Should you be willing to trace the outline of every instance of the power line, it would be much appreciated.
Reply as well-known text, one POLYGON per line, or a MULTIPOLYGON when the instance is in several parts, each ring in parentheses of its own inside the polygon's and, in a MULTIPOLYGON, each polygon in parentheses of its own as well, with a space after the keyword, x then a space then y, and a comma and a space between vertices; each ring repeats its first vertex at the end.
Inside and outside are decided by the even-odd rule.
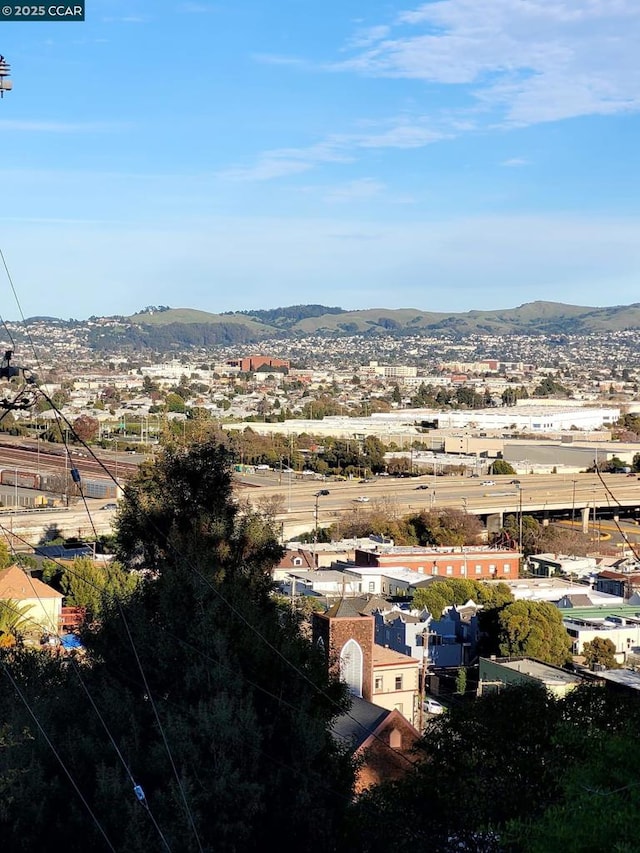
POLYGON ((94 813, 70 772, 33 711, 30 706, 28 701, 20 689, 9 669, 3 659, 1 662, 6 675, 11 682, 16 692, 23 703, 50 748, 60 764, 75 790, 106 842, 110 850, 117 853, 100 822, 94 813))

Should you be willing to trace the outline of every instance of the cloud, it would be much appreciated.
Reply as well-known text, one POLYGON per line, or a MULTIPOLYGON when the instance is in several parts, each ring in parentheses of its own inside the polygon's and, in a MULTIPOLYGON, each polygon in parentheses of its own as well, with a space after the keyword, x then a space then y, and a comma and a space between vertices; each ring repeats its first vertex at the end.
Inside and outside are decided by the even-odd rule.
POLYGON ((505 124, 522 125, 586 115, 620 113, 640 110, 640 68, 635 57, 640 39, 640 5, 634 0, 461 0, 435 0, 398 15, 392 26, 370 27, 370 39, 363 49, 358 49, 358 32, 350 44, 353 56, 332 66, 333 70, 352 71, 363 75, 421 80, 426 83, 466 87, 486 111, 496 111, 505 124))
POLYGON ((511 167, 509 168, 518 167, 528 166, 532 162, 524 158, 514 157, 515 158, 510 158, 501 162, 500 165, 504 167, 511 167))
POLYGON ((324 196, 324 200, 330 203, 347 203, 358 201, 366 200, 380 195, 385 188, 384 184, 371 178, 362 178, 353 180, 341 185, 328 188, 324 196))
POLYGON ((264 152, 253 165, 228 169, 218 173, 218 177, 235 180, 261 181, 303 173, 328 163, 350 163, 357 159, 357 150, 394 148, 405 149, 422 147, 444 138, 446 134, 429 126, 423 117, 401 117, 384 122, 368 123, 360 130, 349 133, 331 135, 324 140, 306 147, 278 149, 264 152))
POLYGON ((281 66, 302 67, 309 68, 310 64, 305 60, 300 58, 275 54, 261 53, 254 53, 250 55, 254 61, 263 64, 281 66))

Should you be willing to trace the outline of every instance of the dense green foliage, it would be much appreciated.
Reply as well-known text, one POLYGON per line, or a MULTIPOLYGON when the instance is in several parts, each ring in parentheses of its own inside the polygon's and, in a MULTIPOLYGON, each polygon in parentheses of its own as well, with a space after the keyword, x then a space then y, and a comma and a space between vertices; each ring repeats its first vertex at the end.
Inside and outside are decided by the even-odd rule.
POLYGON ((591 668, 596 664, 601 665, 608 669, 614 669, 619 667, 615 657, 616 647, 612 640, 596 636, 593 640, 584 643, 582 654, 584 658, 585 664, 591 668))
POLYGON ((505 606, 498 614, 498 651, 501 656, 522 656, 531 657, 555 665, 563 665, 571 661, 571 641, 564 626, 560 610, 551 603, 521 600, 505 606))
POLYGON ((6 688, 0 694, 0 719, 7 727, 8 748, 0 750, 0 784, 11 779, 11 809, 0 810, 2 851, 109 849, 87 808, 91 809, 116 851, 164 850, 157 828, 133 795, 132 780, 115 750, 115 743, 134 779, 143 787, 153 815, 172 852, 262 850, 265 839, 276 838, 285 849, 329 850, 333 845, 354 784, 350 758, 341 754, 329 732, 330 721, 347 706, 343 685, 330 681, 322 660, 301 634, 296 616, 272 600, 270 568, 282 552, 264 515, 239 512, 231 499, 231 477, 226 450, 212 442, 184 450, 168 449, 160 461, 141 470, 127 485, 118 518, 118 558, 127 570, 142 570, 143 579, 134 590, 103 609, 101 623, 82 632, 87 654, 81 663, 62 663, 41 652, 19 651, 2 655, 6 688), (23 696, 85 799, 85 806, 20 697, 23 696))
POLYGON ((448 579, 438 579, 426 586, 415 590, 413 598, 413 606, 417 609, 427 609, 435 620, 440 618, 445 608, 454 605, 461 605, 471 600, 477 604, 482 605, 485 611, 496 610, 503 608, 514 601, 512 594, 507 584, 489 584, 469 579, 452 578, 448 579))
POLYGON ((483 696, 480 700, 456 704, 430 724, 420 749, 428 760, 418 764, 417 772, 396 783, 379 787, 362 796, 353 813, 352 849, 364 853, 412 853, 419 849, 450 853, 465 851, 477 853, 548 853, 555 850, 577 853, 610 849, 626 853, 638 850, 634 811, 639 806, 640 789, 637 785, 639 703, 595 685, 582 685, 563 699, 555 699, 538 685, 521 685, 483 696))

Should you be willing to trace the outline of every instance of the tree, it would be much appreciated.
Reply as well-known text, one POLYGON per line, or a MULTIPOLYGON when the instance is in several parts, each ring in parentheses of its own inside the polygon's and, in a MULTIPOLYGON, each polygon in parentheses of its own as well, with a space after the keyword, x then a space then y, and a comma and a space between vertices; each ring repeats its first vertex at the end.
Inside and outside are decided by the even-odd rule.
POLYGON ((420 545, 452 546, 471 545, 477 543, 483 529, 482 524, 476 516, 461 510, 446 507, 440 510, 434 510, 424 511, 415 516, 411 517, 410 521, 414 528, 420 545))
MULTIPOLYGON (((131 794, 129 770, 143 786, 147 800, 173 853, 215 849, 224 853, 256 849, 275 836, 285 849, 330 850, 352 794, 353 770, 349 756, 331 737, 330 721, 350 705, 344 685, 330 678, 322 655, 303 637, 296 614, 271 599, 271 568, 282 553, 268 519, 233 504, 230 458, 225 448, 212 440, 187 447, 168 447, 154 464, 145 464, 127 484, 116 522, 118 559, 126 570, 142 570, 144 577, 129 597, 116 597, 103 608, 100 624, 82 631, 87 652, 80 675, 112 737, 91 706, 74 670, 25 652, 6 662, 35 715, 46 720, 48 738, 64 752, 64 763, 115 848, 138 853, 162 848, 153 823, 131 794), (111 745, 118 743, 127 771, 111 745)), ((0 755, 0 770, 30 769, 12 789, 12 806, 0 823, 3 851, 51 849, 104 849, 104 840, 42 737, 29 745, 0 755)), ((0 691, 0 717, 16 732, 33 729, 33 720, 11 690, 0 691)))
POLYGON ((0 602, 0 648, 6 648, 14 645, 22 634, 26 631, 35 627, 29 615, 31 609, 31 605, 20 605, 17 601, 9 600, 4 600, 0 602))
POLYGON ((126 600, 133 592, 140 579, 139 574, 124 569, 117 561, 97 562, 87 557, 75 558, 71 567, 62 567, 58 581, 62 592, 65 596, 66 604, 84 608, 88 619, 99 619, 114 599, 126 600))
POLYGON ((503 584, 492 585, 474 580, 459 578, 433 580, 428 586, 416 589, 413 598, 413 606, 418 609, 427 609, 434 619, 440 619, 443 611, 448 606, 464 604, 471 599, 477 603, 482 604, 485 611, 502 606, 513 601, 513 597, 507 585, 503 584))
POLYGON ((0 541, 0 571, 7 568, 13 564, 14 560, 9 550, 6 540, 3 537, 0 541))
POLYGON ((531 657, 555 665, 561 666, 571 661, 571 640, 562 622, 562 615, 558 608, 547 602, 541 602, 520 600, 506 606, 498 614, 498 653, 503 656, 520 656, 531 657))
POLYGON ((400 781, 370 789, 354 804, 348 842, 360 853, 410 853, 417 850, 498 852, 501 828, 510 820, 527 819, 536 811, 553 802, 558 790, 559 775, 566 753, 557 749, 554 741, 562 706, 541 685, 529 684, 506 688, 498 693, 489 693, 472 703, 453 703, 447 714, 438 717, 426 730, 417 758, 423 756, 426 760, 416 762, 416 771, 400 781))
POLYGON ((166 409, 168 412, 179 413, 184 413, 186 409, 184 398, 176 392, 172 391, 167 393, 165 400, 166 409))
POLYGON ((497 459, 492 464, 490 468, 491 473, 495 475, 500 475, 504 474, 511 475, 517 474, 516 473, 515 469, 507 462, 505 460, 497 459))
POLYGON ((85 415, 81 415, 73 421, 72 425, 74 434, 80 442, 89 443, 94 442, 98 435, 100 427, 99 421, 95 418, 85 415))
POLYGON ((608 669, 614 669, 620 667, 615 658, 616 650, 615 644, 609 639, 595 636, 592 641, 585 642, 583 648, 583 655, 587 666, 592 670, 595 664, 601 665, 608 669))

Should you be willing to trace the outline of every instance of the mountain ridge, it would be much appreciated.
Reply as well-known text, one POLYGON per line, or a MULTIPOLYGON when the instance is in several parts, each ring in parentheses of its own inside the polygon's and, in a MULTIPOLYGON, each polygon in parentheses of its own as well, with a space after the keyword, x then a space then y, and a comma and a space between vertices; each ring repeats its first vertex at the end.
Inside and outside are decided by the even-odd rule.
POLYGON ((217 314, 192 308, 149 307, 130 316, 92 317, 84 324, 77 320, 68 321, 76 326, 86 325, 89 346, 96 349, 128 348, 138 350, 148 349, 169 351, 181 347, 207 347, 225 345, 256 345, 264 339, 292 339, 316 335, 334 337, 353 335, 376 336, 403 336, 418 335, 458 339, 473 335, 505 336, 510 335, 560 335, 606 333, 640 329, 640 303, 600 307, 537 300, 506 309, 472 310, 461 312, 440 312, 411 308, 372 308, 351 310, 314 304, 221 313, 217 314))

